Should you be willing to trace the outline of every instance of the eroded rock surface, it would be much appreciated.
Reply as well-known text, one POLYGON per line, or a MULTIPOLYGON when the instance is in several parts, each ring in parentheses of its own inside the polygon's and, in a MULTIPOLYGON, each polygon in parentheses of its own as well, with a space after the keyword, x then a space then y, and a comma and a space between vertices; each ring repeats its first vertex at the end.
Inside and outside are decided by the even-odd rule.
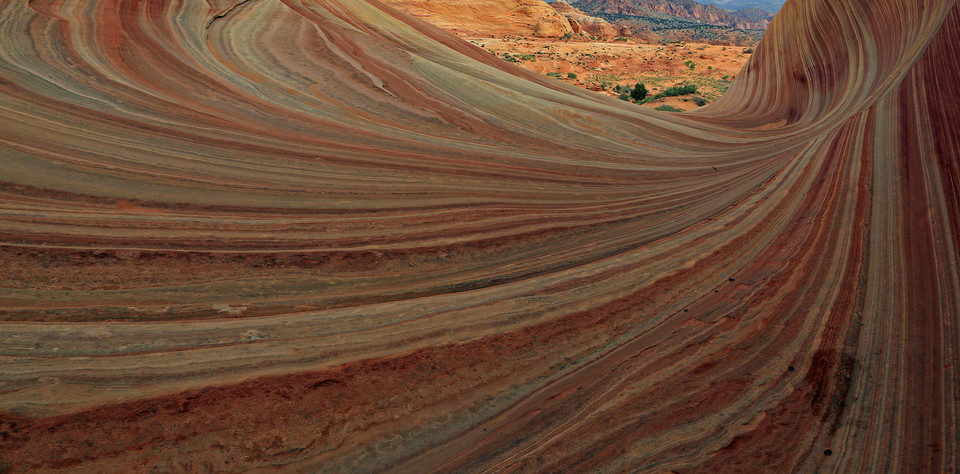
POLYGON ((622 36, 630 36, 629 28, 623 27, 619 28, 615 27, 603 19, 587 15, 583 12, 573 7, 568 3, 562 0, 557 0, 550 5, 569 20, 573 24, 575 23, 580 25, 582 32, 589 35, 600 38, 614 38, 621 35, 621 30, 626 30, 622 36))
POLYGON ((558 37, 575 32, 568 19, 554 10, 542 0, 381 0, 408 13, 422 18, 444 29, 475 35, 501 36, 505 35, 558 37))
POLYGON ((433 471, 948 471, 958 465, 957 379, 960 312, 960 113, 951 98, 960 97, 960 11, 955 0, 812 0, 787 2, 727 96, 695 113, 676 115, 651 111, 527 72, 420 20, 374 0, 276 0, 187 2, 159 0, 8 1, 0 3, 0 406, 0 468, 9 472, 68 469, 90 472, 292 470, 428 472, 433 471))

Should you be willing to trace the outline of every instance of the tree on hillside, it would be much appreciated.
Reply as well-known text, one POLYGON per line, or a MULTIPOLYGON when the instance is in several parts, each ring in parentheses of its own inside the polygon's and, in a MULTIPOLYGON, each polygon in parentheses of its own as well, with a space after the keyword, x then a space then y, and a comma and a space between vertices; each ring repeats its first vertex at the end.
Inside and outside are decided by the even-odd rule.
POLYGON ((644 84, 638 83, 631 91, 630 95, 634 100, 638 101, 642 100, 647 96, 648 92, 644 84))

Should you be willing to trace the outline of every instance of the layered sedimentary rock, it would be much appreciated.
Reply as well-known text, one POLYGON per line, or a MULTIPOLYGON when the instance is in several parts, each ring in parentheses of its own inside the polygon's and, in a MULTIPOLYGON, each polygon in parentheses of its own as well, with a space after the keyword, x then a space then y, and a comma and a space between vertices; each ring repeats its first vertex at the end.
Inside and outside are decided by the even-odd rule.
MULTIPOLYGON (((571 25, 575 24, 580 26, 582 32, 600 38, 614 38, 619 36, 620 29, 615 27, 603 19, 587 15, 581 11, 573 7, 568 3, 561 0, 557 0, 550 5, 570 21, 571 25)), ((629 28, 622 28, 628 33, 629 33, 629 28)))
POLYGON ((566 17, 558 13, 542 0, 381 0, 408 13, 419 17, 442 28, 480 36, 527 35, 558 37, 575 31, 566 17))
POLYGON ((956 1, 822 0, 788 2, 727 96, 692 115, 657 113, 523 71, 412 17, 372 0, 140 1, 11 1, 0 4, 0 267, 0 467, 13 473, 30 469, 228 471, 282 467, 291 470, 473 471, 487 469, 550 471, 946 471, 958 465, 958 324, 960 317, 960 116, 951 98, 960 96, 960 12, 956 1))

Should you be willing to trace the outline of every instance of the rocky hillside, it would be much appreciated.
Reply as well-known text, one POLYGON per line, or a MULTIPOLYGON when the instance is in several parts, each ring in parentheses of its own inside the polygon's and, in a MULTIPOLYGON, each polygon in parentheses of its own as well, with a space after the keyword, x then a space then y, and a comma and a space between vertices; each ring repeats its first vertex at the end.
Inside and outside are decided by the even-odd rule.
POLYGON ((488 36, 498 36, 506 34, 516 35, 557 37, 574 33, 574 29, 568 19, 542 0, 381 0, 409 14, 416 16, 445 29, 466 34, 488 36))
POLYGON ((713 4, 727 10, 734 11, 746 8, 758 8, 776 14, 784 4, 784 0, 700 0, 706 4, 713 4))
POLYGON ((769 25, 769 22, 773 20, 774 15, 768 11, 757 7, 746 7, 733 12, 733 14, 742 21, 748 24, 765 24, 769 25))
POLYGON ((581 0, 575 3, 578 8, 589 13, 598 13, 635 16, 666 15, 713 25, 726 26, 744 30, 761 30, 766 29, 773 17, 772 13, 756 9, 750 9, 731 12, 714 5, 704 5, 691 0, 581 0))
POLYGON ((748 46, 756 43, 772 15, 756 9, 750 9, 739 12, 740 17, 714 6, 701 5, 690 0, 580 0, 576 2, 556 1, 551 5, 542 0, 382 0, 401 10, 462 36, 481 36, 488 37, 521 36, 557 37, 582 35, 605 39, 611 39, 622 36, 634 36, 647 42, 670 41, 708 42, 715 44, 748 46))
POLYGON ((624 27, 616 27, 605 20, 601 18, 590 16, 562 0, 558 0, 551 4, 555 10, 567 18, 570 23, 575 33, 588 35, 603 38, 611 38, 619 36, 631 36, 630 28, 624 27))
POLYGON ((554 37, 569 35, 585 35, 606 39, 630 35, 630 29, 622 26, 614 26, 604 19, 591 16, 562 1, 555 2, 552 6, 542 0, 382 0, 406 12, 445 29, 470 36, 499 36, 508 35, 554 37))

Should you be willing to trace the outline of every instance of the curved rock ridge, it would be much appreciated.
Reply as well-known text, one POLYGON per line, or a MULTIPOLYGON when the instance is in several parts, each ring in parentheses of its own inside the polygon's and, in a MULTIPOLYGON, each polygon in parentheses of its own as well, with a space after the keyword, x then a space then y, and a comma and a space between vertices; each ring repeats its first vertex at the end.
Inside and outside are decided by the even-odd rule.
POLYGON ((960 115, 960 8, 955 0, 816 0, 787 2, 727 96, 693 114, 657 113, 529 73, 376 0, 68 0, 0 2, 0 320, 0 470, 233 471, 280 468, 297 471, 913 471, 948 472, 958 465, 960 270, 960 115))

